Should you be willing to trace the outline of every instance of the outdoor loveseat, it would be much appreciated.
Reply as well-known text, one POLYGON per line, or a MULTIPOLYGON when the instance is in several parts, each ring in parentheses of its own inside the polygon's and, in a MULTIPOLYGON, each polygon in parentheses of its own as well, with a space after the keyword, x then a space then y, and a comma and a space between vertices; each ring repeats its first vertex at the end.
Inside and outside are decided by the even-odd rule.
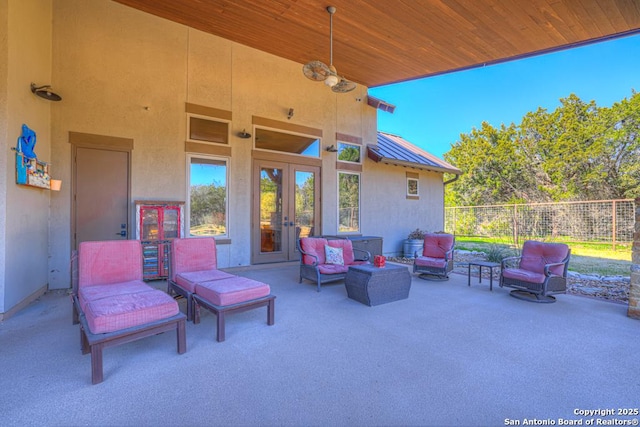
POLYGON ((300 263, 300 277, 299 281, 301 284, 303 279, 311 280, 317 284, 317 291, 320 292, 321 288, 321 284, 331 282, 342 280, 345 278, 350 266, 368 264, 371 257, 370 252, 354 248, 351 241, 347 239, 336 239, 328 240, 324 238, 316 237, 306 237, 297 240, 298 248, 301 254, 300 263), (327 250, 331 251, 331 249, 337 249, 337 252, 342 254, 341 259, 327 259, 327 250))

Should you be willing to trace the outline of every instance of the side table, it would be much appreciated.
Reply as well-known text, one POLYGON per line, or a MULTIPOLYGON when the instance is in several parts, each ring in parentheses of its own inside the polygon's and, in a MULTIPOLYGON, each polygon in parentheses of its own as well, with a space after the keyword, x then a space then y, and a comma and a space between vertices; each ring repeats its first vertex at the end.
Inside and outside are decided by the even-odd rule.
POLYGON ((468 263, 468 286, 470 286, 470 280, 471 266, 477 266, 479 274, 479 283, 483 282, 482 281, 482 268, 484 267, 490 269, 490 291, 492 291, 493 273, 493 269, 501 266, 501 264, 493 262, 477 261, 473 261, 468 263))
POLYGON ((411 276, 407 267, 389 264, 381 268, 369 264, 349 267, 345 280, 345 285, 348 297, 366 305, 372 306, 408 298, 411 285, 411 276))

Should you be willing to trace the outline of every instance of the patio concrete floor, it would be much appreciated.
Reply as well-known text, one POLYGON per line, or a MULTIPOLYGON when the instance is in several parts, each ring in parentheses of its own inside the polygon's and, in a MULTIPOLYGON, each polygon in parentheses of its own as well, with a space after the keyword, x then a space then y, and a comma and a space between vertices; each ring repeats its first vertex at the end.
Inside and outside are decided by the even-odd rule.
POLYGON ((0 325, 0 421, 3 426, 44 425, 453 425, 527 425, 526 420, 552 421, 558 426, 564 420, 627 420, 640 417, 577 415, 575 411, 640 408, 640 321, 626 317, 627 306, 575 296, 559 295, 555 305, 533 304, 515 299, 497 285, 491 293, 485 280, 467 287, 467 275, 452 274, 448 282, 428 282, 414 277, 409 299, 372 307, 348 299, 343 283, 326 284, 320 294, 310 282, 298 283, 298 266, 290 265, 236 270, 237 274, 268 282, 276 296, 275 326, 266 325, 266 307, 230 316, 227 321, 227 340, 222 343, 215 342, 215 317, 205 310, 200 325, 187 324, 187 353, 177 355, 175 333, 167 333, 104 350, 104 383, 91 385, 90 356, 80 354, 79 327, 71 324, 71 301, 64 291, 50 292, 0 325))

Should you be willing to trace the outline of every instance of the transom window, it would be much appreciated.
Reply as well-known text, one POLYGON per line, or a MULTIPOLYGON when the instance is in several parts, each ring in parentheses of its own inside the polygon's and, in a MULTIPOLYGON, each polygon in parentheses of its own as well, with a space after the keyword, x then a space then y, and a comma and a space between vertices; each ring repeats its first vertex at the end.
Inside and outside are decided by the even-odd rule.
POLYGON ((361 163, 361 146, 359 145, 342 142, 338 142, 338 153, 337 158, 339 161, 355 163, 361 163))
POLYGON ((188 114, 187 139, 193 142, 202 142, 229 145, 229 123, 224 121, 216 120, 207 117, 188 114))
POLYGON ((287 133, 279 131, 261 128, 255 128, 255 148, 301 155, 309 157, 320 157, 320 139, 316 137, 301 134, 287 133))

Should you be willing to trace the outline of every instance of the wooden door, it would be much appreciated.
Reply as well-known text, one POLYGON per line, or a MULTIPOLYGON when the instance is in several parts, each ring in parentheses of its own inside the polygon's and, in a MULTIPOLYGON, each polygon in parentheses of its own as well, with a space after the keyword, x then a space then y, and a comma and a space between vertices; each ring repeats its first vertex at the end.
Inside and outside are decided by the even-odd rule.
POLYGON ((130 153, 126 151, 118 151, 74 146, 73 160, 72 231, 73 248, 77 249, 79 243, 85 241, 129 239, 129 187, 130 153))

